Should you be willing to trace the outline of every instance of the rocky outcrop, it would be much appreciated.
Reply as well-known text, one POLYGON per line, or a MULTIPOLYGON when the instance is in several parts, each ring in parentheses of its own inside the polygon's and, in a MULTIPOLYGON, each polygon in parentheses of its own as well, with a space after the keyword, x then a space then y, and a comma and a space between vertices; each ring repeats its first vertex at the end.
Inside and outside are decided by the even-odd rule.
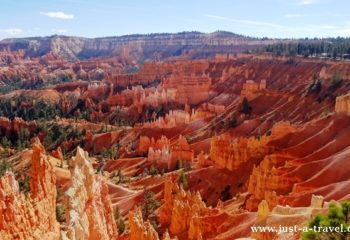
POLYGON ((197 104, 203 101, 208 99, 210 89, 212 85, 212 81, 210 77, 205 73, 209 66, 207 61, 198 61, 196 62, 191 62, 186 64, 179 62, 175 67, 173 73, 169 76, 164 77, 162 80, 162 86, 167 89, 168 88, 177 89, 176 101, 183 104, 197 104))
MULTIPOLYGON (((203 202, 199 193, 193 193, 185 191, 175 183, 173 181, 171 177, 166 180, 164 190, 164 202, 159 211, 159 223, 165 226, 169 226, 169 230, 171 234, 177 235, 186 232, 190 229, 190 226, 192 226, 191 235, 202 235, 200 234, 201 229, 193 229, 194 223, 192 222, 194 217, 206 215, 209 211, 206 207, 205 203, 203 202)), ((192 236, 191 239, 197 239, 192 236)))
POLYGON ((193 163, 194 157, 194 152, 191 148, 186 138, 180 134, 177 140, 171 146, 171 152, 172 156, 171 157, 171 161, 169 164, 169 169, 174 169, 176 165, 176 162, 178 162, 183 166, 189 166, 193 163))
POLYGON ((350 93, 348 93, 348 94, 340 96, 336 98, 335 111, 335 112, 340 113, 344 113, 348 115, 350 115, 350 93))
POLYGON ((211 140, 211 145, 210 156, 213 163, 216 167, 221 168, 225 168, 232 171, 239 168, 243 164, 252 159, 258 159, 263 157, 267 153, 267 149, 266 145, 269 139, 267 136, 263 136, 259 139, 255 138, 256 137, 244 138, 244 137, 233 139, 228 135, 220 135, 222 136, 213 137, 211 140))
MULTIPOLYGON (((202 200, 200 195, 198 192, 194 193, 186 192, 180 188, 179 193, 175 196, 173 206, 170 225, 169 229, 170 233, 175 234, 179 234, 189 229, 194 217, 199 216, 205 215, 208 211, 205 204, 202 200)), ((201 229, 197 229, 197 234, 194 235, 200 235, 201 229)))
POLYGON ((270 134, 264 135, 259 138, 253 137, 246 138, 246 137, 233 138, 228 134, 224 134, 219 136, 215 136, 211 138, 211 145, 210 154, 211 160, 216 167, 221 168, 225 168, 232 171, 239 168, 248 161, 253 160, 256 162, 260 161, 269 153, 273 151, 273 147, 268 143, 274 140, 282 137, 286 135, 295 131, 295 127, 288 122, 283 122, 283 121, 273 125, 270 134))
POLYGON ((168 138, 166 136, 162 135, 160 139, 155 140, 152 136, 151 140, 149 137, 145 136, 140 136, 138 151, 143 152, 148 152, 147 159, 153 164, 158 167, 163 169, 167 169, 169 168, 169 164, 171 161, 171 157, 170 142, 168 138))
POLYGON ((165 169, 169 169, 172 157, 172 154, 169 148, 170 147, 164 147, 160 149, 156 149, 155 151, 152 147, 150 148, 149 149, 147 159, 159 168, 165 169))
MULTIPOLYGON (((86 137, 91 139, 87 139, 84 149, 89 149, 93 151, 95 153, 99 153, 106 150, 107 149, 111 148, 113 144, 115 144, 117 140, 120 135, 120 131, 111 131, 104 133, 100 133, 88 136, 88 134, 86 137)), ((107 129, 110 126, 106 126, 107 129)))
POLYGON ((35 121, 29 122, 24 121, 22 118, 18 118, 16 117, 12 120, 9 119, 5 117, 0 117, 0 131, 2 128, 4 132, 7 137, 9 137, 11 133, 12 132, 16 134, 18 134, 21 128, 26 129, 30 132, 32 132, 36 130, 37 128, 35 121))
POLYGON ((142 215, 141 208, 137 208, 129 212, 129 217, 128 215, 129 220, 130 236, 130 240, 159 240, 158 234, 153 227, 149 221, 144 222, 142 215))
POLYGON ((283 178, 279 176, 276 166, 283 165, 285 161, 290 160, 290 157, 282 154, 272 154, 264 157, 263 161, 262 161, 258 167, 254 167, 249 179, 248 191, 254 195, 247 201, 247 209, 251 210, 255 210, 258 202, 264 198, 269 204, 272 208, 278 204, 278 197, 276 193, 280 190, 285 191, 291 191, 294 183, 293 179, 289 178, 283 178))
POLYGON ((247 98, 249 101, 254 99, 261 94, 261 90, 267 89, 266 88, 266 80, 261 80, 260 83, 256 83, 252 80, 247 80, 246 83, 243 84, 243 87, 241 91, 241 98, 247 98))
POLYGON ((132 86, 131 89, 127 88, 120 93, 110 96, 107 101, 110 106, 135 106, 138 110, 140 112, 143 106, 151 106, 155 107, 172 102, 176 102, 177 90, 175 89, 165 89, 160 86, 147 88, 143 88, 140 84, 136 86, 132 86))
POLYGON ((141 125, 145 128, 173 128, 179 125, 185 124, 189 124, 191 120, 191 118, 193 119, 190 113, 187 112, 182 110, 170 110, 164 117, 160 117, 150 122, 147 122, 141 125))
POLYGON ((70 186, 66 193, 66 209, 67 233, 68 238, 72 240, 77 239, 116 239, 118 235, 115 220, 114 220, 112 207, 110 199, 108 195, 108 187, 103 178, 99 176, 95 176, 94 170, 89 160, 88 154, 78 147, 76 156, 72 158, 72 164, 70 186))
POLYGON ((202 151, 197 155, 196 168, 198 169, 212 165, 211 164, 211 160, 210 162, 207 154, 206 154, 202 151))
POLYGON ((164 147, 169 147, 170 145, 170 141, 166 136, 162 135, 161 138, 160 138, 156 140, 152 137, 152 138, 147 137, 149 136, 140 136, 138 151, 143 152, 147 152, 149 148, 157 149, 161 149, 164 147))
POLYGON ((131 85, 135 86, 136 85, 147 85, 154 82, 159 82, 159 80, 163 78, 167 73, 171 72, 172 66, 169 64, 159 64, 145 63, 138 73, 134 74, 111 74, 107 77, 106 81, 114 85, 115 90, 117 90, 119 86, 120 87, 127 87, 131 85))
POLYGON ((186 138, 181 135, 180 134, 178 138, 175 142, 170 143, 169 139, 164 136, 157 140, 150 138, 146 136, 141 136, 138 149, 141 152, 145 152, 148 146, 148 160, 158 166, 169 169, 174 169, 177 162, 183 166, 189 166, 193 163, 194 157, 194 152, 191 148, 186 139, 186 138))
POLYGON ((158 220, 162 227, 168 227, 170 234, 192 240, 211 239, 237 239, 238 237, 247 236, 250 234, 250 228, 255 221, 255 213, 251 213, 239 210, 234 203, 230 206, 230 203, 220 203, 216 208, 209 207, 203 202, 199 193, 192 193, 188 191, 185 191, 175 183, 176 177, 171 175, 165 180, 164 189, 164 194, 163 203, 158 212, 158 220))
POLYGON ((290 122, 286 121, 281 121, 279 122, 274 124, 271 130, 270 140, 271 140, 275 139, 280 138, 288 134, 292 133, 296 131, 296 126, 292 125, 290 122))
MULTIPOLYGON (((214 116, 215 113, 217 113, 215 109, 213 111, 215 112, 205 111, 199 108, 198 110, 192 109, 192 112, 190 113, 186 111, 180 110, 170 110, 164 117, 160 117, 149 122, 146 122, 140 125, 141 126, 145 128, 174 128, 178 126, 179 125, 188 124, 195 120, 207 118, 214 116)), ((219 112, 222 110, 218 109, 216 110, 219 112)))
POLYGON ((269 213, 269 207, 267 202, 265 201, 267 200, 262 200, 258 206, 258 213, 256 221, 257 223, 261 223, 261 222, 265 221, 269 213))
POLYGON ((165 179, 164 186, 163 204, 160 208, 158 218, 160 224, 165 225, 169 225, 171 221, 171 215, 173 207, 173 195, 178 191, 178 187, 173 181, 175 180, 173 176, 170 175, 165 179))
POLYGON ((207 111, 213 113, 223 113, 225 110, 225 106, 220 104, 203 103, 201 106, 201 108, 205 111, 207 111))
POLYGON ((8 172, 0 179, 0 238, 6 240, 15 239, 25 240, 30 239, 59 239, 59 225, 56 219, 56 178, 54 168, 50 162, 49 156, 46 155, 43 147, 37 139, 32 145, 31 160, 32 166, 30 172, 30 193, 26 195, 20 191, 18 182, 16 181, 13 173, 8 172))

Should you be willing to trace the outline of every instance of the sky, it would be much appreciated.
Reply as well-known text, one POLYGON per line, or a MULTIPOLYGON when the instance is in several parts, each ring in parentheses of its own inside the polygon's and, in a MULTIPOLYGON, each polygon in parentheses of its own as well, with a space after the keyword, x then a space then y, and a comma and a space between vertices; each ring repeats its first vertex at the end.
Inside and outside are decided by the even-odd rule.
POLYGON ((255 37, 291 38, 312 37, 334 37, 341 36, 350 37, 350 0, 0 0, 0 39, 18 37, 60 35, 91 37, 116 36, 130 34, 137 34, 190 31, 211 32, 222 30, 255 37))

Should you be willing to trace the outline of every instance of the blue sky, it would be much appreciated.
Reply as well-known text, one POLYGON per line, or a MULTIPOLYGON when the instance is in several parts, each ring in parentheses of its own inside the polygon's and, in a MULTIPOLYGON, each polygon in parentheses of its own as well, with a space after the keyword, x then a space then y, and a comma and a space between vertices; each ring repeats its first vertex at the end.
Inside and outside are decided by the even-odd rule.
POLYGON ((261 37, 280 37, 285 38, 350 36, 350 0, 344 0, 200 0, 0 0, 0 39, 12 37, 45 36, 57 34, 92 37, 112 36, 139 33, 149 33, 191 31, 212 32, 218 30, 225 30, 245 35, 261 37))

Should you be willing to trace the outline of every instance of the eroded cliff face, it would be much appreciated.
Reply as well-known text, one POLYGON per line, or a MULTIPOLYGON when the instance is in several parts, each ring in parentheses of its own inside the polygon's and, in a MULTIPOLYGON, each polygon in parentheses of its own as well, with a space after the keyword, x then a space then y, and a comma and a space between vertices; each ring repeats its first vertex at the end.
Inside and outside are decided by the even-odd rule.
POLYGON ((252 100, 262 94, 261 92, 266 89, 266 80, 261 80, 260 83, 256 83, 252 80, 247 80, 243 85, 240 96, 241 96, 242 99, 245 98, 249 99, 247 100, 252 100))
POLYGON ((225 136, 213 137, 211 141, 211 150, 210 155, 213 162, 216 167, 221 168, 226 168, 231 171, 239 168, 241 165, 254 158, 259 159, 266 154, 267 150, 265 147, 268 141, 268 137, 264 136, 259 139, 253 137, 249 138, 245 138, 231 139, 231 136, 223 135, 225 136))
POLYGON ((18 55, 17 58, 45 56, 57 56, 64 59, 73 60, 101 57, 116 55, 126 59, 144 59, 159 60, 168 57, 177 57, 179 53, 185 57, 188 53, 192 53, 191 57, 202 57, 213 56, 217 53, 227 52, 232 53, 240 52, 247 49, 254 49, 260 45, 271 44, 275 40, 258 40, 227 32, 222 32, 218 31, 212 33, 186 32, 170 34, 130 35, 104 38, 88 39, 90 38, 59 36, 16 39, 8 39, 1 41, 1 50, 4 60, 8 60, 6 53, 12 52, 10 59, 16 59, 14 55, 18 55), (201 47, 206 45, 206 48, 201 47))
POLYGON ((247 209, 251 210, 255 210, 261 200, 265 199, 271 208, 279 204, 294 206, 305 206, 311 198, 312 194, 322 194, 327 201, 334 199, 338 200, 343 198, 347 195, 340 189, 344 189, 344 181, 348 181, 345 167, 339 167, 349 154, 349 144, 344 141, 348 133, 347 125, 349 121, 348 116, 336 114, 327 118, 311 121, 307 124, 296 128, 294 132, 281 138, 277 139, 272 143, 278 151, 265 155, 263 160, 258 166, 254 167, 249 179, 248 190, 251 195, 246 204, 247 209), (335 191, 325 194, 326 189, 331 189, 335 188, 335 191), (333 174, 336 170, 338 174, 333 174))
POLYGON ((272 127, 269 135, 264 135, 260 137, 240 137, 238 138, 232 137, 228 134, 224 134, 219 136, 212 137, 211 140, 210 157, 213 163, 213 165, 219 168, 225 168, 231 171, 239 169, 242 165, 250 161, 255 164, 259 163, 267 154, 274 151, 273 144, 269 144, 269 142, 284 136, 296 130, 289 122, 279 122, 272 127))
POLYGON ((27 194, 20 192, 19 185, 15 178, 13 173, 9 172, 2 177, 0 181, 0 233, 1 239, 7 240, 14 239, 59 239, 60 235, 59 229, 59 225, 56 219, 56 178, 53 166, 50 161, 50 157, 45 154, 45 150, 37 139, 32 145, 30 179, 30 192, 27 194))
POLYGON ((113 212, 111 202, 108 193, 108 186, 101 176, 96 176, 89 160, 88 154, 78 147, 76 156, 72 160, 72 164, 70 186, 66 193, 66 213, 67 227, 68 229, 66 234, 68 238, 72 240, 77 239, 117 239, 118 236, 116 224, 113 216, 113 212))

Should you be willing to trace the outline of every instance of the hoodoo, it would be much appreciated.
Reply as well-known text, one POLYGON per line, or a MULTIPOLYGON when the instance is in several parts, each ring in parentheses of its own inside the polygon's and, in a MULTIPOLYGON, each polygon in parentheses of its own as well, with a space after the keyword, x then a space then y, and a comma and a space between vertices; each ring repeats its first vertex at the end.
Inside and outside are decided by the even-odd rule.
POLYGON ((0 233, 1 239, 7 240, 14 239, 60 239, 59 224, 56 219, 56 178, 54 168, 50 161, 50 157, 46 154, 45 150, 38 139, 35 139, 31 149, 26 156, 30 159, 31 165, 29 185, 29 189, 22 190, 12 171, 7 173, 1 177, 0 184, 0 233))
POLYGON ((155 1, 108 1, 104 4, 89 0, 87 4, 80 4, 76 1, 66 1, 62 10, 48 0, 42 10, 32 1, 6 1, 6 7, 0 7, 1 22, 0 27, 0 240, 177 240, 286 239, 291 240, 348 239, 348 232, 317 231, 350 226, 350 39, 334 34, 349 33, 349 24, 336 23, 350 6, 347 0, 338 2, 310 0, 278 1, 206 1, 202 4, 186 1, 172 1, 170 5, 161 0, 154 6, 155 1), (109 36, 111 29, 131 32, 143 32, 149 29, 157 30, 157 21, 162 22, 161 32, 170 32, 175 25, 187 24, 185 29, 233 27, 238 24, 245 31, 244 35, 223 31, 208 33, 196 32, 130 34, 123 36, 109 36), (340 15, 329 24, 320 23, 326 18, 323 9, 332 9, 340 15), (78 37, 77 32, 90 36, 99 33, 109 37, 78 37), (313 34, 327 38, 295 38, 306 34, 313 34), (235 19, 228 18, 237 8, 241 11, 235 19), (295 10, 294 14, 278 13, 281 9, 295 10), (261 33, 277 35, 283 38, 261 37, 261 33), (34 37, 29 35, 43 34, 47 37, 34 37), (247 20, 253 14, 255 21, 247 20), (56 35, 65 32, 70 36, 56 35), (257 37, 248 37, 247 32, 257 37), (267 18, 269 22, 258 21, 267 18))
POLYGON ((118 235, 110 199, 108 195, 108 188, 107 184, 102 177, 95 175, 92 165, 86 152, 78 147, 77 150, 76 156, 72 158, 71 178, 70 180, 69 187, 65 194, 66 195, 67 227, 67 237, 70 239, 116 239, 118 235))

